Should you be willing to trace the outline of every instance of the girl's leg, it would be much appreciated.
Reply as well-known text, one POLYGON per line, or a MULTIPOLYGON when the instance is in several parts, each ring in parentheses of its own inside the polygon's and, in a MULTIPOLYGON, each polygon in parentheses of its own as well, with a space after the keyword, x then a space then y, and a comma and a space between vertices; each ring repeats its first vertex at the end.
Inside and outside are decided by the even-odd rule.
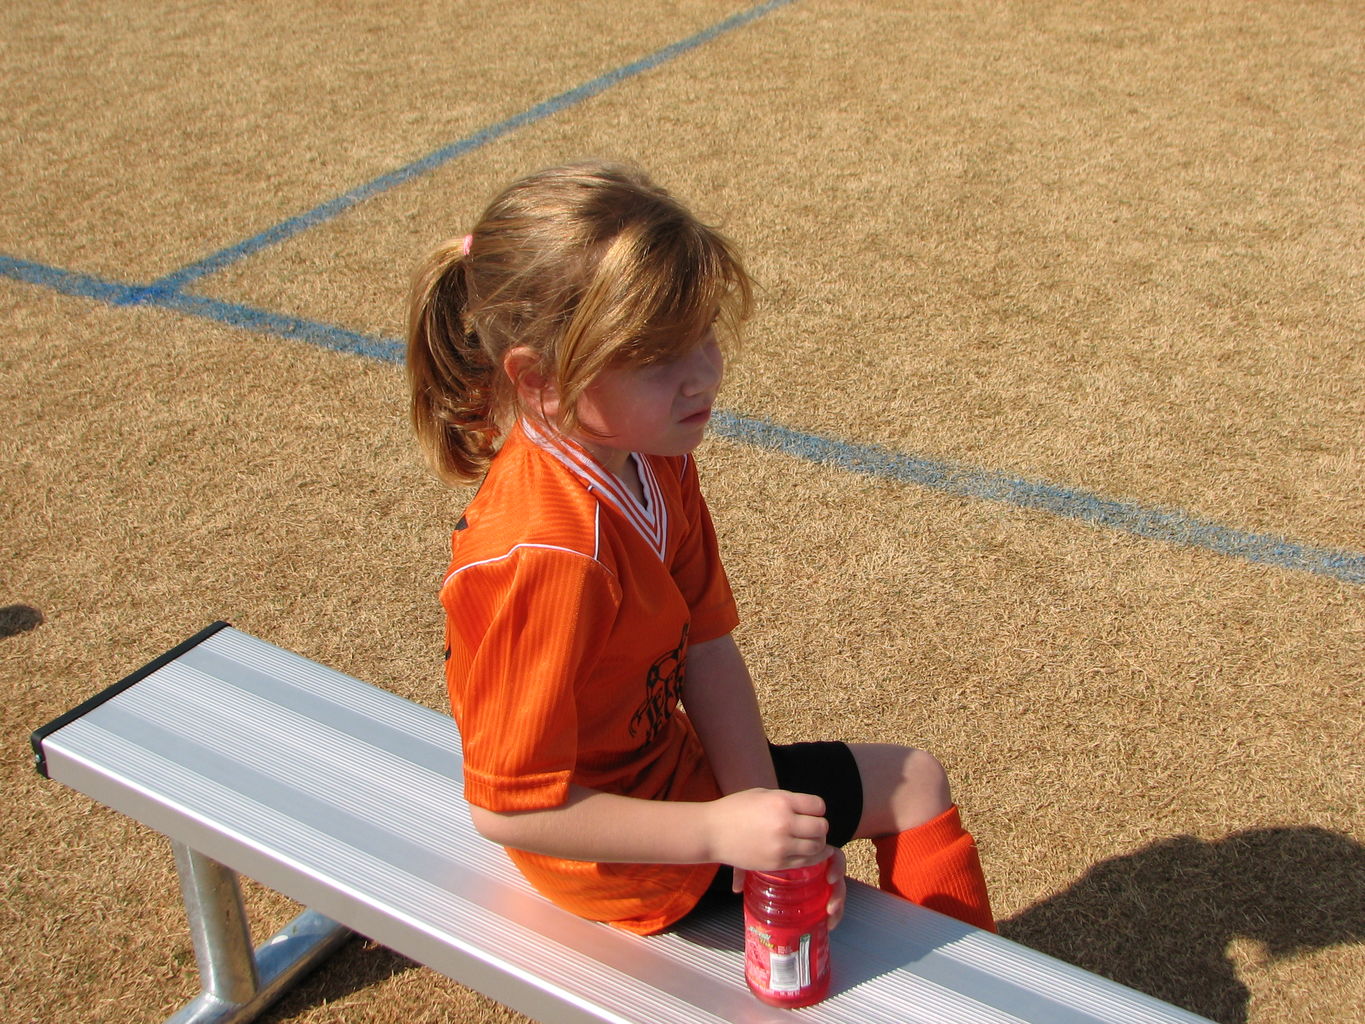
POLYGON ((849 747, 858 766, 863 785, 863 811, 856 835, 860 838, 875 838, 897 834, 935 819, 953 805, 947 774, 937 759, 924 750, 890 744, 850 743, 849 747))
POLYGON ((996 931, 975 841, 962 827, 957 807, 953 804, 946 774, 940 763, 924 750, 887 744, 849 744, 863 780, 863 812, 856 836, 871 839, 876 847, 881 887, 899 896, 987 930, 996 931))

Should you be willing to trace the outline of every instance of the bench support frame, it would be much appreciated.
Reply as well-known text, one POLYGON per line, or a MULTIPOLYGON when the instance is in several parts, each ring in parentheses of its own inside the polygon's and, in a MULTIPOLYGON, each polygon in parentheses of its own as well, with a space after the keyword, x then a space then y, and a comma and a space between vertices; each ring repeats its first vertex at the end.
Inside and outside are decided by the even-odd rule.
POLYGON ((252 947, 249 927, 236 873, 179 841, 171 841, 201 980, 201 993, 168 1020, 166 1024, 243 1024, 252 1020, 353 935, 349 929, 312 910, 306 910, 257 949, 252 947))

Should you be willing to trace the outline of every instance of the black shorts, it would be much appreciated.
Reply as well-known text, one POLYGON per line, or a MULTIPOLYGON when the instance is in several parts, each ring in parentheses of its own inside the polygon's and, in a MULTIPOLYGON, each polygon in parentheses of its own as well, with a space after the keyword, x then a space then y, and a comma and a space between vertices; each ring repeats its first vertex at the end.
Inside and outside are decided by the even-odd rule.
POLYGON ((817 795, 824 800, 829 828, 826 839, 831 846, 842 847, 854 838, 863 811, 863 789, 859 769, 849 747, 843 742, 806 742, 784 745, 769 744, 780 789, 817 795))

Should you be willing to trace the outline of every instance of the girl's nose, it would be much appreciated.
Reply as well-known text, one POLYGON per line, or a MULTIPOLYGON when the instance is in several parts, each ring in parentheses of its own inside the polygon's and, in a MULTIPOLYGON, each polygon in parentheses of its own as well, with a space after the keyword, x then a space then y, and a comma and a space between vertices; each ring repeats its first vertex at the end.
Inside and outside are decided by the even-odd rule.
POLYGON ((724 373, 724 357, 719 345, 712 336, 695 347, 688 355, 686 363, 686 374, 684 380, 684 391, 690 395, 700 394, 718 388, 724 373))

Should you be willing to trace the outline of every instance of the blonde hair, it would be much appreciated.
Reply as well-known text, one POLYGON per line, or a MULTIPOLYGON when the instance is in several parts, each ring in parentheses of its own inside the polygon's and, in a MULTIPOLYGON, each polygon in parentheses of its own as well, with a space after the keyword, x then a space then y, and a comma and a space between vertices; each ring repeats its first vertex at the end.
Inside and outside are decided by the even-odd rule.
POLYGON ((408 311, 407 360, 413 428, 435 472, 449 482, 467 482, 480 476, 496 451, 497 439, 518 413, 539 414, 518 408, 516 384, 502 368, 506 353, 525 346, 538 360, 531 368, 555 388, 561 400, 557 428, 574 430, 576 403, 594 377, 609 366, 646 365, 680 356, 696 343, 714 318, 724 339, 735 339, 752 306, 752 285, 732 245, 636 168, 590 162, 547 169, 515 181, 486 208, 471 236, 446 242, 428 256, 414 276, 408 311))

